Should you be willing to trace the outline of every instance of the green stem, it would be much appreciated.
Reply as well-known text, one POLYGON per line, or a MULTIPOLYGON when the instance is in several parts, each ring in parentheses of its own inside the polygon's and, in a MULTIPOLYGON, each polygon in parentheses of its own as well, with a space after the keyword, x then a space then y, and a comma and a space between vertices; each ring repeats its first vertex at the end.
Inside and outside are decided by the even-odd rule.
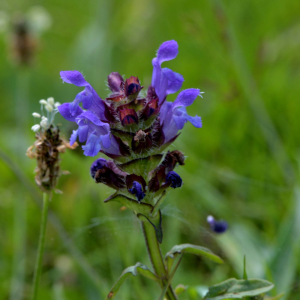
POLYGON ((43 193, 43 201, 42 218, 40 228, 40 232, 38 250, 38 255, 36 260, 35 267, 33 283, 33 291, 32 300, 36 300, 37 298, 39 284, 42 267, 42 263, 44 248, 45 240, 45 236, 47 224, 47 220, 49 204, 50 197, 48 193, 43 193))
MULTIPOLYGON (((139 216, 140 219, 147 249, 148 255, 156 275, 161 279, 160 285, 163 290, 168 283, 169 276, 167 272, 161 252, 159 244, 157 240, 155 231, 153 226, 145 217, 145 220, 139 216)), ((175 294, 171 285, 167 289, 166 295, 166 299, 171 300, 177 300, 176 294, 175 294)))

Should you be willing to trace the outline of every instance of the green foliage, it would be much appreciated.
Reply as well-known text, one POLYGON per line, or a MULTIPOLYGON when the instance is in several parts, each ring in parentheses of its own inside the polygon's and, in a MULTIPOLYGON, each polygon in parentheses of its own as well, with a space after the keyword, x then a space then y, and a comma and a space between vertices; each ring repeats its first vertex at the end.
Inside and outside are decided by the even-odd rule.
POLYGON ((241 299, 244 297, 252 296, 251 297, 260 295, 267 292, 275 286, 273 284, 265 280, 254 279, 244 280, 239 280, 232 278, 213 286, 209 288, 209 291, 203 299, 211 300, 234 299, 236 298, 241 299))
POLYGON ((151 170, 155 169, 161 160, 163 155, 159 154, 151 156, 149 158, 139 159, 126 163, 119 165, 120 168, 126 172, 130 174, 135 174, 139 176, 143 176, 147 179, 147 175, 151 170))
POLYGON ((121 275, 108 294, 109 295, 105 298, 108 299, 113 299, 116 295, 121 286, 127 278, 127 277, 131 275, 136 276, 140 274, 152 280, 157 281, 157 279, 156 275, 149 270, 146 266, 138 262, 136 265, 126 268, 121 275))
POLYGON ((168 269, 170 271, 172 267, 174 261, 179 254, 189 253, 205 257, 217 263, 223 264, 223 260, 208 249, 207 248, 196 245, 188 244, 182 244, 180 245, 176 245, 166 254, 165 258, 165 262, 168 269))
MULTIPOLYGON (((162 249, 164 254, 176 244, 187 243, 204 245, 224 259, 225 264, 217 265, 197 256, 185 256, 173 281, 174 286, 180 283, 190 286, 181 298, 195 300, 200 298, 200 290, 231 277, 239 277, 243 271, 242 257, 247 256, 247 273, 250 278, 266 278, 276 285, 270 292, 271 298, 283 293, 282 300, 299 299, 298 279, 300 271, 299 258, 299 197, 296 190, 299 185, 299 144, 300 110, 299 101, 300 87, 299 16, 300 0, 272 1, 215 1, 143 0, 123 1, 119 0, 55 1, 45 0, 42 4, 52 17, 52 27, 39 37, 37 53, 31 66, 23 69, 13 62, 9 33, 0 33, 0 112, 0 147, 16 165, 14 170, 0 157, 0 229, 0 299, 26 300, 31 285, 41 212, 33 199, 40 203, 41 196, 34 186, 34 162, 25 157, 26 148, 35 141, 30 128, 35 122, 29 113, 40 109, 37 100, 51 96, 61 103, 72 101, 81 89, 62 83, 58 71, 79 69, 102 98, 107 95, 105 80, 112 70, 128 76, 138 76, 144 86, 150 85, 152 69, 151 61, 159 44, 166 40, 177 39, 179 46, 178 59, 164 64, 185 76, 184 89, 191 87, 200 88, 205 92, 203 99, 197 99, 188 113, 202 117, 203 129, 196 129, 186 123, 183 133, 169 148, 181 150, 187 157, 186 165, 175 170, 183 178, 184 186, 166 195, 162 210, 164 234, 162 249), (208 214, 228 221, 230 230, 221 236, 214 236, 205 221, 208 214), (16 171, 21 170, 26 180, 21 180, 16 171)), ((89 175, 89 168, 94 159, 83 156, 80 146, 76 151, 62 155, 62 169, 69 170, 71 174, 60 178, 58 187, 64 194, 53 196, 45 250, 45 269, 41 278, 41 299, 54 299, 59 292, 65 299, 80 300, 104 299, 113 283, 127 266, 134 265, 136 261, 147 262, 140 226, 129 209, 120 211, 118 205, 102 203, 112 192, 105 187, 95 184, 89 175)), ((138 276, 122 285, 121 299, 157 299, 156 283, 138 276)), ((38 1, 0 1, 0 9, 12 17, 16 11, 26 12, 38 1)), ((58 116, 62 132, 68 138, 74 128, 58 116)))

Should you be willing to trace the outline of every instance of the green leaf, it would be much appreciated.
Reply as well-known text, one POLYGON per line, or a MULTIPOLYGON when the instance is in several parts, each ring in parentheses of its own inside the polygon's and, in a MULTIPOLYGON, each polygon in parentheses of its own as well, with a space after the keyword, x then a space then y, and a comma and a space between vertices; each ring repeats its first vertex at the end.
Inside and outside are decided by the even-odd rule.
POLYGON ((139 176, 144 176, 142 177, 147 178, 149 172, 155 169, 160 162, 163 156, 162 154, 156 154, 158 155, 153 155, 146 158, 138 159, 136 159, 127 163, 122 164, 118 165, 122 170, 130 174, 135 174, 139 176))
POLYGON ((106 199, 104 202, 118 202, 130 209, 134 211, 135 214, 141 213, 142 214, 148 216, 151 212, 153 210, 153 206, 149 204, 141 202, 140 203, 137 201, 125 196, 125 195, 115 193, 115 194, 106 199))
POLYGON ((213 286, 209 288, 209 291, 204 298, 206 300, 218 300, 230 298, 236 299, 236 298, 240 299, 247 296, 256 296, 264 293, 272 289, 274 286, 273 284, 265 280, 254 279, 244 280, 239 280, 232 278, 213 286))
POLYGON ((158 279, 155 274, 151 271, 144 265, 138 262, 136 265, 126 268, 118 279, 116 283, 114 285, 105 299, 107 300, 109 299, 113 299, 120 288, 121 286, 127 278, 127 277, 131 275, 135 276, 139 274, 140 274, 152 280, 157 281, 158 281, 158 279))
POLYGON ((165 259, 166 265, 169 271, 171 270, 174 261, 177 255, 181 254, 188 253, 194 254, 199 256, 203 256, 217 263, 223 263, 223 260, 208 249, 200 246, 189 244, 183 244, 179 245, 176 245, 166 254, 165 259))

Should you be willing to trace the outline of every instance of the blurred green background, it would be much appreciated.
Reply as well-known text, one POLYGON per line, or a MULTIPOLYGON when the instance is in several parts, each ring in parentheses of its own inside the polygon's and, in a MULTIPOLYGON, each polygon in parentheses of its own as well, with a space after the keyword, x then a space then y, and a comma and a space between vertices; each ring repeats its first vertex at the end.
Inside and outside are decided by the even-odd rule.
MULTIPOLYGON (((300 0, 273 1, 165 0, 109 0, 65 1, 0 0, 0 112, 0 210, 0 298, 14 300, 29 299, 39 232, 41 193, 34 184, 35 161, 25 157, 26 150, 34 141, 34 133, 29 129, 34 123, 31 113, 40 109, 39 100, 51 96, 61 103, 70 102, 81 89, 61 82, 59 75, 60 70, 80 70, 104 99, 108 93, 105 81, 109 72, 116 71, 127 76, 138 76, 144 86, 150 85, 152 73, 151 61, 160 44, 173 38, 179 43, 179 55, 175 60, 164 64, 185 77, 183 89, 194 87, 205 91, 204 98, 198 98, 188 112, 202 116, 203 129, 196 129, 189 123, 171 148, 180 150, 187 155, 186 165, 177 169, 184 181, 183 187, 169 193, 163 209, 164 238, 162 248, 165 254, 174 244, 185 243, 198 244, 209 248, 224 258, 226 264, 218 265, 191 255, 185 256, 174 279, 174 286, 180 283, 190 286, 180 299, 200 299, 199 294, 203 288, 231 277, 242 278, 243 256, 246 255, 248 276, 268 279, 277 285, 270 295, 285 292, 283 299, 300 299, 299 279, 300 275, 300 188, 299 183, 300 107, 299 103, 300 85, 300 0), (15 39, 12 25, 22 14, 32 23, 33 59, 29 66, 20 65, 14 52, 15 39), (229 221, 229 230, 225 234, 217 236, 210 232, 206 220, 208 214, 229 221), (40 12, 40 17, 33 18, 32 10, 40 12), (41 4, 44 10, 33 7, 41 4)), ((64 194, 54 195, 51 205, 39 299, 75 300, 80 299, 103 299, 123 269, 139 261, 149 266, 140 226, 130 210, 120 211, 118 205, 102 203, 112 191, 102 185, 96 185, 88 174, 93 158, 85 157, 80 150, 62 154, 62 169, 71 171, 70 175, 60 177, 58 187, 64 194)), ((159 295, 158 286, 138 276, 126 281, 115 299, 156 299, 159 295)), ((73 128, 57 114, 56 121, 67 138, 73 128)))

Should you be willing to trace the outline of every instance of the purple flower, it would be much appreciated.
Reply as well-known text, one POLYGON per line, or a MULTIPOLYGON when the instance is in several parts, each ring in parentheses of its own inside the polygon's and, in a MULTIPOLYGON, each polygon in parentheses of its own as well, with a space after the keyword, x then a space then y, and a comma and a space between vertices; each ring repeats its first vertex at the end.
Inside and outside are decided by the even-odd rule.
POLYGON ((76 114, 79 103, 82 103, 83 108, 92 111, 103 121, 108 121, 105 115, 106 111, 105 104, 92 87, 84 78, 80 72, 75 70, 76 71, 61 71, 60 74, 63 81, 81 87, 85 87, 83 91, 77 94, 74 101, 70 104, 69 109, 72 116, 76 114))
POLYGON ((66 120, 77 123, 78 129, 73 131, 70 140, 70 145, 74 144, 77 139, 82 143, 86 141, 86 144, 82 147, 86 156, 96 156, 102 148, 111 155, 121 155, 120 151, 117 145, 115 138, 110 135, 110 127, 107 120, 106 115, 108 115, 106 106, 104 102, 97 94, 88 82, 86 82, 82 74, 77 71, 61 71, 61 77, 65 82, 73 84, 77 86, 83 86, 86 88, 77 95, 74 101, 70 103, 65 103, 59 106, 58 109, 61 114, 66 120), (88 110, 82 110, 78 103, 82 103, 83 108, 88 110))
POLYGON ((177 92, 181 87, 184 80, 182 75, 178 74, 167 68, 161 68, 161 64, 165 61, 169 61, 177 57, 178 51, 178 45, 176 41, 172 40, 171 41, 167 41, 162 44, 159 48, 157 52, 157 56, 152 61, 153 66, 152 85, 154 88, 159 99, 159 104, 163 103, 167 95, 173 93, 177 92))
POLYGON ((130 193, 135 195, 139 203, 140 201, 141 203, 141 200, 145 197, 145 193, 143 191, 142 186, 139 182, 135 181, 133 181, 132 188, 128 189, 128 190, 130 193))
POLYGON ((143 87, 137 77, 132 76, 125 80, 118 72, 112 72, 108 77, 108 85, 112 93, 106 98, 102 100, 90 84, 86 81, 81 73, 77 71, 62 71, 60 74, 63 81, 77 86, 84 87, 84 90, 77 94, 73 102, 61 104, 57 109, 66 120, 77 123, 78 127, 71 135, 70 140, 71 146, 77 139, 82 143, 86 143, 82 147, 85 156, 96 156, 100 151, 112 158, 127 161, 133 157, 146 157, 147 153, 154 148, 161 150, 176 139, 178 135, 178 131, 182 129, 187 121, 191 122, 197 128, 202 126, 201 120, 199 116, 192 117, 187 114, 186 107, 192 104, 198 95, 202 97, 199 89, 188 89, 180 92, 174 103, 166 101, 167 95, 178 91, 181 87, 184 80, 181 75, 167 68, 162 68, 161 64, 166 61, 174 59, 178 53, 178 45, 176 41, 172 40, 163 43, 159 48, 156 57, 152 60, 153 68, 152 85, 149 86, 147 94, 145 98, 139 95, 143 87))
POLYGON ((171 183, 170 187, 171 186, 173 188, 177 188, 182 186, 182 180, 180 176, 175 172, 173 171, 171 171, 167 174, 166 179, 166 183, 171 183))
POLYGON ((163 105, 161 109, 160 118, 160 122, 165 138, 165 143, 173 139, 177 135, 178 131, 182 129, 187 121, 188 121, 198 128, 202 127, 201 118, 196 115, 195 117, 192 117, 187 114, 186 107, 192 104, 197 97, 197 96, 201 96, 199 89, 188 89, 179 93, 176 100, 172 103, 166 101, 163 105))
POLYGON ((213 216, 208 216, 207 219, 207 221, 210 225, 211 230, 219 234, 223 233, 228 229, 228 225, 226 221, 220 220, 222 221, 216 221, 213 216))

